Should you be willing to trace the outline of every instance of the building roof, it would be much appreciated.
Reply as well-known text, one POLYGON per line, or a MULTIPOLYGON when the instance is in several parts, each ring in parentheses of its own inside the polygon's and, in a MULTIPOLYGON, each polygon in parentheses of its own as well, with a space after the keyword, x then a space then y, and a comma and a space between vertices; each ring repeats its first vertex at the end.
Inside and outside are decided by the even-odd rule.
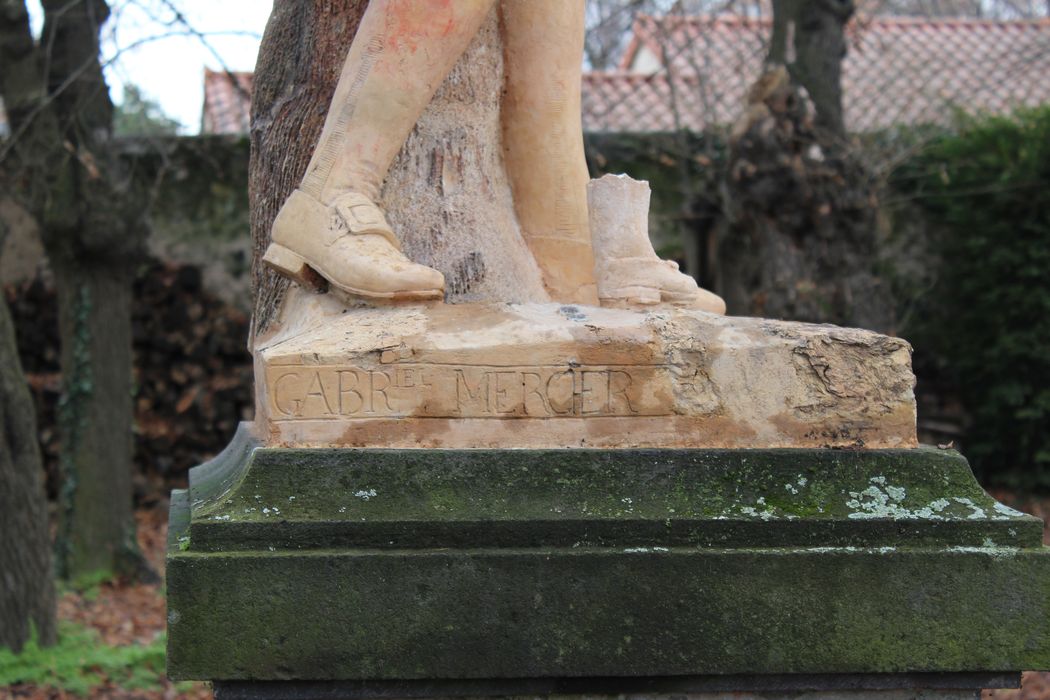
MULTIPOLYGON (((1050 20, 1012 21, 875 17, 860 17, 849 25, 849 51, 842 66, 846 128, 856 132, 879 130, 901 124, 944 123, 957 108, 970 112, 1006 113, 1019 106, 1032 106, 1050 102, 1050 20)), ((771 29, 770 20, 727 15, 699 16, 638 17, 631 40, 618 71, 585 73, 583 81, 583 123, 587 132, 660 132, 683 128, 696 131, 732 123, 742 111, 748 89, 761 72, 771 29)), ((252 74, 205 71, 204 133, 244 133, 248 130, 252 74)))
MULTIPOLYGON (((1050 102, 1050 20, 1014 21, 880 17, 860 17, 848 27, 849 50, 843 64, 845 122, 851 131, 872 131, 900 124, 944 122, 957 107, 969 112, 1007 113, 1019 106, 1032 106, 1050 102)), ((691 79, 702 94, 695 99, 697 112, 680 119, 693 124, 727 124, 740 112, 748 89, 761 71, 771 30, 771 20, 721 15, 699 16, 639 17, 635 24, 633 36, 621 64, 621 74, 654 72, 671 76, 676 83, 691 79)), ((632 130, 646 130, 646 121, 660 125, 668 120, 669 103, 642 102, 620 94, 629 104, 608 105, 607 114, 637 113, 632 130)), ((623 129, 626 118, 620 115, 608 128, 623 129)), ((604 78, 607 83, 623 82, 623 77, 604 78)), ((617 91, 607 85, 602 93, 617 91)))
POLYGON ((701 132, 711 120, 708 115, 714 113, 727 124, 739 115, 741 102, 732 108, 727 102, 705 103, 705 82, 697 76, 689 75, 675 76, 673 83, 665 72, 649 74, 624 72, 590 72, 583 75, 582 104, 584 130, 588 132, 668 132, 683 129, 701 132))
POLYGON ((254 74, 250 72, 215 71, 205 68, 204 77, 204 98, 202 112, 201 133, 214 134, 246 134, 249 129, 252 86, 254 74))

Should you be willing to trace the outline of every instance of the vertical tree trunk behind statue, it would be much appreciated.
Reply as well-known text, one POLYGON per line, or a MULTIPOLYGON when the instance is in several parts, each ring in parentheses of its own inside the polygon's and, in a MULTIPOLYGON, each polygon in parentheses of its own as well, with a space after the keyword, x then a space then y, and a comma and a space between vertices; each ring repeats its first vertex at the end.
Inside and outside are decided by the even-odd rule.
POLYGON ((133 399, 131 316, 131 268, 116 261, 62 260, 53 248, 51 258, 55 273, 62 343, 63 395, 58 411, 61 449, 60 526, 56 542, 62 573, 66 578, 91 577, 103 572, 138 574, 140 565, 133 520, 132 471, 133 437, 132 431, 133 399))
POLYGON ((117 572, 146 573, 135 539, 131 483, 132 441, 131 287, 133 271, 141 256, 145 234, 142 199, 123 172, 112 139, 113 108, 99 59, 99 32, 110 13, 105 0, 43 0, 45 23, 41 42, 33 41, 24 0, 6 0, 0 15, 0 88, 12 129, 12 138, 4 143, 3 176, 40 226, 58 293, 64 389, 59 410, 62 476, 59 530, 56 545, 56 568, 61 576, 75 578, 117 572))
POLYGON ((892 333, 895 313, 887 284, 878 278, 877 189, 868 170, 848 141, 842 103, 841 64, 846 52, 845 26, 854 11, 851 0, 777 0, 774 4, 774 28, 770 52, 770 67, 752 88, 744 117, 734 127, 727 178, 728 208, 733 217, 728 234, 720 242, 721 290, 731 313, 857 326, 892 333))
POLYGON ((0 298, 0 534, 0 616, 0 648, 8 648, 18 652, 34 631, 40 644, 54 643, 56 634, 54 591, 52 577, 47 507, 42 481, 43 474, 35 420, 35 411, 20 364, 15 341, 15 333, 6 301, 0 298))
MULTIPOLYGON (((500 94, 503 86, 502 55, 498 11, 493 11, 418 123, 387 178, 379 204, 384 207, 408 257, 445 273, 449 301, 513 300, 522 302, 547 300, 537 268, 520 235, 500 147, 500 94)), ((269 240, 271 225, 281 204, 299 182, 318 139, 338 76, 354 33, 367 4, 366 0, 276 0, 263 41, 256 70, 252 106, 250 192, 256 302, 255 333, 263 331, 274 320, 289 284, 258 264, 269 240)))

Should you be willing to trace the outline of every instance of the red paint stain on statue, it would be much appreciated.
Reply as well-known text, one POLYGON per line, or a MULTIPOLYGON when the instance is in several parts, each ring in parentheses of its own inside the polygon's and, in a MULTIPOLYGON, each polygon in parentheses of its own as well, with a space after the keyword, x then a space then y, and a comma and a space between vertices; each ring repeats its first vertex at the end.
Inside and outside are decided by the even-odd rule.
POLYGON ((456 22, 453 0, 391 0, 388 7, 386 36, 389 46, 395 51, 403 51, 416 52, 420 43, 429 39, 447 36, 455 30, 456 22))

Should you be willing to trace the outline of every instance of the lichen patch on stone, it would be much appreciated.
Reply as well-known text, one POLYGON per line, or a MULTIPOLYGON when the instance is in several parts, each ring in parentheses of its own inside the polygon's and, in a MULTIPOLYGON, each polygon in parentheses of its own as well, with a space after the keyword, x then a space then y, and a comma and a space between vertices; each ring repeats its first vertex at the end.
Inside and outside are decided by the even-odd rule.
MULTIPOLYGON (((940 520, 945 518, 940 513, 949 506, 949 501, 939 498, 919 508, 909 508, 904 505, 907 494, 906 488, 887 483, 885 476, 874 476, 869 479, 871 486, 861 491, 850 491, 846 506, 852 510, 847 516, 851 519, 874 519, 883 518, 940 520)), ((977 508, 969 499, 956 499, 961 503, 977 508)), ((982 509, 980 517, 985 517, 982 509)))

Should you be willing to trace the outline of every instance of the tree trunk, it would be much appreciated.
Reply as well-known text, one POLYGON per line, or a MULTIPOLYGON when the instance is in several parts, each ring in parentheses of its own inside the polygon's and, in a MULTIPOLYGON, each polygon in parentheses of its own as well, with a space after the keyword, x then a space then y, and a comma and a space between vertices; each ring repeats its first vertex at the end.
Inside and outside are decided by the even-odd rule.
MULTIPOLYGON (((499 106, 503 80, 498 8, 494 11, 430 104, 392 167, 380 198, 409 258, 444 272, 449 301, 547 301, 538 269, 520 234, 502 156, 499 106)), ((254 334, 266 330, 280 308, 289 285, 258 264, 270 238, 270 227, 282 203, 299 182, 315 147, 349 44, 367 4, 366 0, 277 0, 263 39, 256 71, 252 104, 252 158, 249 183, 254 256, 253 275, 256 300, 254 334)))
POLYGON ((842 108, 841 61, 845 54, 844 26, 852 12, 852 2, 833 0, 778 0, 774 5, 774 30, 769 67, 752 88, 746 111, 733 129, 725 188, 731 220, 720 242, 719 256, 724 284, 721 289, 730 313, 857 326, 884 332, 893 332, 895 313, 888 286, 878 278, 877 188, 859 154, 848 148, 842 108), (792 56, 797 59, 785 68, 775 64, 792 56))
POLYGON ((792 8, 796 15, 794 36, 795 60, 791 65, 792 78, 807 90, 816 109, 816 127, 825 132, 822 139, 826 147, 843 142, 846 136, 842 99, 842 62, 847 52, 845 28, 855 10, 853 0, 812 0, 808 2, 795 2, 792 8))
POLYGON ((56 546, 59 574, 73 580, 105 574, 122 574, 149 577, 136 543, 132 493, 133 445, 132 429, 133 401, 130 272, 119 265, 95 265, 62 261, 54 266, 59 310, 64 392, 58 415, 60 433, 62 480, 60 508, 60 524, 56 546))
POLYGON ((47 507, 42 481, 43 474, 35 420, 35 412, 18 356, 13 325, 6 301, 0 298, 0 432, 0 538, 0 648, 10 648, 17 654, 34 633, 40 645, 52 645, 56 639, 55 602, 49 542, 47 507))
POLYGON ((6 69, 0 72, 0 92, 9 108, 13 138, 2 145, 10 151, 0 161, 16 195, 38 221, 56 281, 60 308, 63 376, 66 390, 61 402, 62 462, 65 479, 56 567, 62 576, 78 578, 105 572, 149 571, 135 547, 131 484, 132 452, 130 439, 132 423, 130 323, 131 274, 144 248, 143 193, 132 185, 121 167, 112 137, 113 108, 99 58, 99 31, 110 15, 105 0, 41 0, 45 18, 42 41, 33 41, 23 0, 0 0, 0 56, 6 69))
POLYGON ((795 82, 806 89, 816 111, 816 127, 823 131, 822 140, 840 146, 846 137, 842 98, 842 61, 848 51, 845 29, 855 10, 854 0, 814 0, 808 3, 797 0, 772 0, 773 20, 767 63, 786 66, 795 82))
POLYGON ((797 15, 797 7, 799 0, 772 0, 773 21, 767 62, 786 66, 789 62, 788 48, 790 44, 793 50, 793 40, 797 15))

